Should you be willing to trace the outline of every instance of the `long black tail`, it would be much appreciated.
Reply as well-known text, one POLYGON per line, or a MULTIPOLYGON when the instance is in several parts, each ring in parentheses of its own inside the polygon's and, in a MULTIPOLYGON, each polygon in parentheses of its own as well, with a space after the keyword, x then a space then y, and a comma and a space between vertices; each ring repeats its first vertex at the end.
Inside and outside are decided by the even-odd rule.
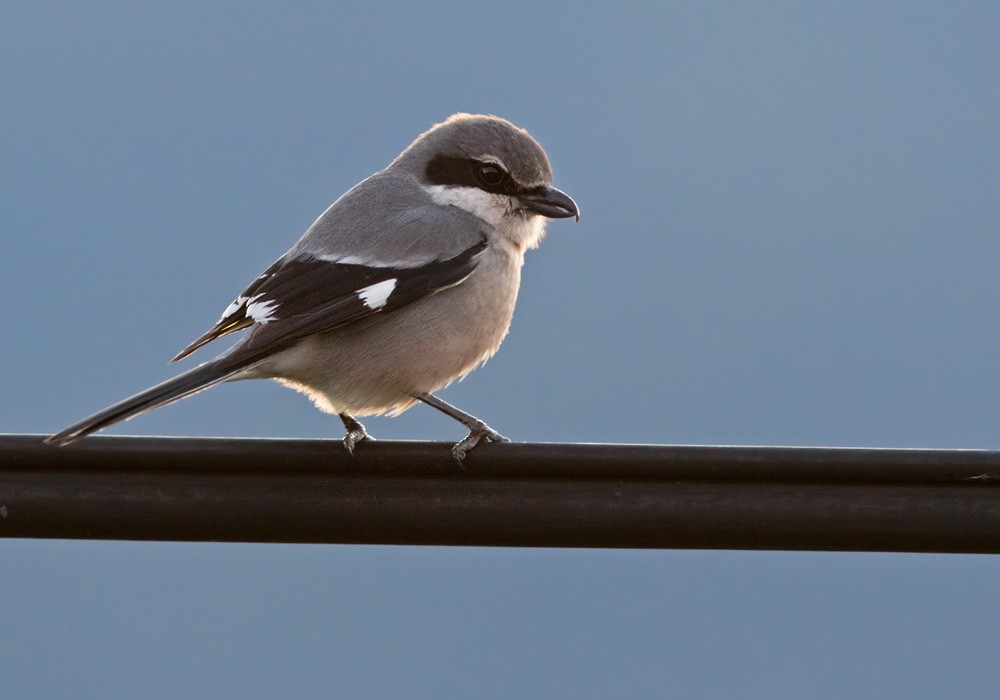
POLYGON ((187 397, 223 381, 247 366, 243 363, 227 362, 224 357, 206 363, 111 406, 45 439, 45 442, 61 446, 66 445, 91 433, 150 410, 187 397))

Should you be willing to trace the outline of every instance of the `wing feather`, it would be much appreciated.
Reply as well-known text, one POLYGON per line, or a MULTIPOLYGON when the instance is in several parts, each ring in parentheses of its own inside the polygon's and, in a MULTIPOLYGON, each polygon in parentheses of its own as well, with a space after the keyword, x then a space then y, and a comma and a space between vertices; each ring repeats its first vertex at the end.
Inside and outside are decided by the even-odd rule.
POLYGON ((209 342, 232 332, 252 327, 253 331, 245 345, 245 350, 255 357, 266 355, 309 335, 343 326, 374 314, 389 312, 464 281, 474 270, 487 242, 483 239, 449 259, 435 260, 413 267, 373 266, 325 260, 306 254, 279 260, 258 277, 230 306, 216 325, 185 348, 173 361, 182 359, 209 342))

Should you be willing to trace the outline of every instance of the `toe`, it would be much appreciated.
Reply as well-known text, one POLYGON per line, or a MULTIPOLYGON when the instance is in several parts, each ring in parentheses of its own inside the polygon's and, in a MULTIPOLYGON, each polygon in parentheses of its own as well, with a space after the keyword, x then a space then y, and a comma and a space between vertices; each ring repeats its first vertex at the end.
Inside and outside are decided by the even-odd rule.
POLYGON ((375 441, 375 438, 369 435, 363 430, 352 430, 347 433, 343 439, 343 445, 349 455, 354 456, 354 450, 358 443, 365 441, 375 441))
POLYGON ((492 430, 483 436, 490 441, 492 442, 505 443, 511 440, 495 431, 492 430))
POLYGON ((355 438, 350 434, 346 435, 342 442, 344 447, 348 454, 352 457, 354 456, 354 448, 356 444, 355 438))

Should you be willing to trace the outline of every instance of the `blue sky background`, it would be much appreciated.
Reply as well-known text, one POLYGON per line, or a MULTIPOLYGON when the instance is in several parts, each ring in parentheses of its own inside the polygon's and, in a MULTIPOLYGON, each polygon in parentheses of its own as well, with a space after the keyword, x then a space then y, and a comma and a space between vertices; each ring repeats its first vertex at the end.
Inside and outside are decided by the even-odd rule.
MULTIPOLYGON (((194 337, 342 191, 388 162, 420 132, 456 110, 498 113, 533 131, 553 160, 557 185, 575 196, 583 211, 581 223, 554 222, 543 247, 529 256, 513 330, 497 358, 443 395, 517 440, 999 448, 1000 444, 1000 325, 997 318, 1000 203, 1000 6, 989 2, 545 4, 137 3, 5 2, 0 10, 0 243, 6 339, 0 346, 0 431, 49 433, 175 372, 164 362, 194 337)), ((995 557, 733 552, 653 552, 0 541, 0 697, 9 698, 318 697, 995 697, 1000 688, 1000 561, 995 557)), ((113 429, 120 434, 339 436, 339 424, 277 384, 251 382, 219 388, 113 429)), ((432 410, 418 407, 399 418, 365 421, 382 438, 459 439, 461 428, 432 410)))

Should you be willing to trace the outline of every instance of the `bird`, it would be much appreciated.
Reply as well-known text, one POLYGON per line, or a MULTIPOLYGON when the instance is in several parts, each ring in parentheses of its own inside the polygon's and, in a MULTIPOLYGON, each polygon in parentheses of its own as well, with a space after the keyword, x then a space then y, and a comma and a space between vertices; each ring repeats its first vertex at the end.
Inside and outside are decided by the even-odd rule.
POLYGON ((228 381, 270 378, 309 397, 320 411, 338 415, 346 431, 342 444, 351 455, 359 443, 372 438, 357 417, 399 414, 418 403, 429 405, 463 424, 470 432, 451 449, 459 464, 481 442, 510 442, 485 422, 433 395, 482 364, 498 350, 510 327, 526 251, 538 247, 549 219, 581 217, 576 201, 555 186, 547 153, 527 131, 495 115, 456 113, 422 133, 387 166, 348 190, 324 211, 289 250, 268 267, 227 306, 218 322, 170 360, 181 361, 208 343, 238 331, 247 331, 232 347, 214 359, 115 404, 45 439, 61 447, 108 426, 228 381))

